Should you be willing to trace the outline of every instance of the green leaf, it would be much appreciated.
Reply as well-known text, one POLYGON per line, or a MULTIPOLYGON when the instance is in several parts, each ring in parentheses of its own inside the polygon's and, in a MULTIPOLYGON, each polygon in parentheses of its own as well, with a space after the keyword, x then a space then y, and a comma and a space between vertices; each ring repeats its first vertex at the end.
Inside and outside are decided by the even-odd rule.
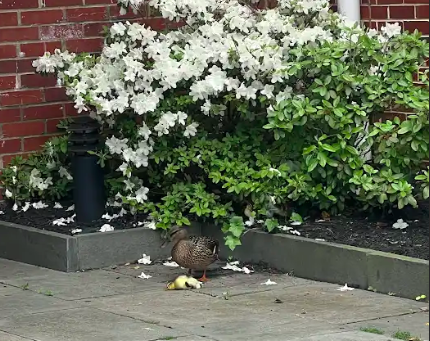
POLYGON ((309 173, 313 171, 317 166, 318 164, 318 160, 316 159, 311 159, 308 167, 308 171, 309 173))
POLYGON ((303 223, 303 219, 301 215, 295 212, 294 211, 291 215, 290 219, 292 222, 296 222, 303 223))
POLYGON ((331 145, 327 144, 322 144, 323 149, 325 149, 327 151, 333 152, 337 152, 338 148, 335 147, 331 145))
POLYGON ((237 248, 235 247, 242 245, 240 239, 237 238, 231 235, 229 235, 224 238, 225 240, 225 245, 229 247, 230 250, 233 251, 237 248))
POLYGON ((277 219, 268 219, 266 220, 265 221, 265 226, 267 230, 269 233, 276 229, 279 225, 279 223, 277 219))

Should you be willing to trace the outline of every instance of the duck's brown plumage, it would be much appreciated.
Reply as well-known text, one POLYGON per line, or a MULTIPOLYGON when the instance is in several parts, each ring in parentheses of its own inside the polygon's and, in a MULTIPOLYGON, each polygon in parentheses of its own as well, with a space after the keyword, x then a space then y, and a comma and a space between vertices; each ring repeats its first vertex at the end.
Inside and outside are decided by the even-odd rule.
POLYGON ((205 270, 218 259, 219 251, 219 242, 213 238, 198 236, 188 236, 188 235, 185 229, 181 229, 172 231, 172 237, 174 244, 171 254, 174 261, 183 267, 192 270, 205 270))

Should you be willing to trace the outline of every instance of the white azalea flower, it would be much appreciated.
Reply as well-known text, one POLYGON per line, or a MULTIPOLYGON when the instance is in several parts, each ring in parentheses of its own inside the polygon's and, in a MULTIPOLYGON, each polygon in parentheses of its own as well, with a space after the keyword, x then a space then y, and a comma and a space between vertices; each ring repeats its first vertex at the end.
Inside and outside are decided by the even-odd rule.
POLYGON ((7 198, 12 198, 13 196, 12 192, 7 189, 6 190, 5 194, 7 198))

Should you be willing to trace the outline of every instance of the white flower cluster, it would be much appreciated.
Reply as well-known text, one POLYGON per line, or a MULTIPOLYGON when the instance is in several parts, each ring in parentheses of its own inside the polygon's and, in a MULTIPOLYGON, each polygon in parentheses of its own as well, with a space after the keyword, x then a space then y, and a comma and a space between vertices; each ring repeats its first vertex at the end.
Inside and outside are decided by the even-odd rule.
MULTIPOLYGON (((57 51, 53 54, 46 54, 33 63, 39 72, 56 72, 67 88, 67 94, 74 99, 75 107, 79 112, 89 111, 94 118, 112 127, 117 116, 130 111, 141 119, 138 131, 139 141, 110 137, 106 143, 111 153, 121 158, 123 163, 118 169, 129 179, 124 183, 125 197, 140 203, 146 200, 148 191, 133 175, 133 169, 147 166, 157 138, 164 135, 181 133, 184 137, 190 138, 198 134, 199 121, 208 116, 222 117, 226 108, 215 101, 221 96, 230 95, 254 105, 259 97, 265 97, 269 115, 273 105, 293 96, 293 88, 288 85, 288 71, 298 57, 290 54, 291 49, 308 45, 315 46, 338 39, 353 40, 365 31, 352 25, 339 15, 329 12, 329 0, 280 0, 275 9, 255 10, 251 0, 248 4, 237 0, 151 0, 149 4, 159 10, 163 17, 172 20, 182 20, 186 25, 180 29, 166 33, 158 33, 147 27, 136 23, 115 23, 110 30, 110 38, 96 64, 66 52, 57 51), (163 112, 160 108, 160 103, 175 90, 179 88, 193 98, 203 113, 163 112)), ((400 30, 394 25, 387 25, 382 34, 371 32, 375 36, 389 39, 399 34, 400 30)), ((144 0, 118 0, 119 5, 124 8, 131 7, 135 10, 144 4, 144 0)), ((45 186, 50 180, 41 181, 34 176, 34 186, 45 186)))

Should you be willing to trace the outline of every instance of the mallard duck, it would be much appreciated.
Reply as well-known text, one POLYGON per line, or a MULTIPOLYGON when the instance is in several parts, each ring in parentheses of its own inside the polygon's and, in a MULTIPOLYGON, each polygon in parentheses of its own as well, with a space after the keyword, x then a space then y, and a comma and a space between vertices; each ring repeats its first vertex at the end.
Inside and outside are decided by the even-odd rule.
POLYGON ((189 236, 185 228, 174 227, 170 232, 170 238, 173 243, 173 247, 171 252, 172 260, 182 267, 189 269, 188 275, 192 275, 192 270, 204 271, 203 276, 198 280, 201 282, 207 282, 206 271, 209 266, 217 260, 219 259, 219 242, 213 238, 201 236, 189 236))
POLYGON ((193 288, 198 289, 202 288, 201 287, 201 282, 200 282, 196 279, 195 278, 184 275, 178 277, 172 282, 168 283, 167 288, 167 290, 184 290, 193 288))

